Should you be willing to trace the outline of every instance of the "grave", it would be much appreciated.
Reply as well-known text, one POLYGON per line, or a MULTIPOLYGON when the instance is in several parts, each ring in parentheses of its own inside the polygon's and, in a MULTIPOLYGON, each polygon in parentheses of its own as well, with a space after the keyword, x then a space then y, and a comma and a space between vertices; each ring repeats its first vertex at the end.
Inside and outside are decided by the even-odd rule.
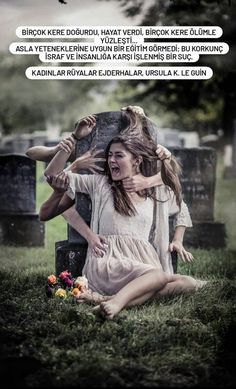
POLYGON ((170 149, 182 166, 183 173, 180 180, 182 185, 183 195, 184 201, 187 203, 193 224, 193 228, 187 228, 185 233, 184 242, 186 246, 205 248, 218 248, 225 247, 226 243, 226 232, 224 223, 214 221, 214 205, 215 197, 216 167, 217 157, 215 148, 205 147, 195 147, 193 148, 170 148, 170 149))
POLYGON ((225 179, 231 179, 236 178, 236 118, 234 121, 233 135, 232 144, 229 144, 225 145, 224 152, 224 173, 223 175, 225 179))
POLYGON ((18 154, 5 154, 0 156, 0 240, 0 244, 32 247, 44 245, 44 223, 40 222, 36 209, 36 162, 25 156, 18 154))
MULTIPOLYGON (((214 222, 214 200, 216 165, 216 155, 215 150, 208 148, 179 148, 170 147, 170 149, 183 166, 184 174, 181 180, 183 187, 183 196, 189 207, 194 226, 195 227, 187 229, 184 242, 185 246, 200 247, 223 247, 225 244, 225 228, 223 224, 214 222)), ((68 225, 68 240, 55 243, 56 270, 57 275, 62 271, 67 269, 75 275, 81 274, 86 254, 87 244, 84 238, 68 225)), ((105 149, 111 138, 118 134, 123 127, 122 117, 121 112, 107 112, 96 114, 97 118, 97 125, 90 135, 77 143, 76 156, 78 157, 85 153, 87 150, 95 145, 100 149, 105 149)), ((90 223, 91 211, 91 205, 89 197, 84 194, 78 194, 76 200, 76 207, 78 211, 88 224, 90 223)), ((158 131, 155 125, 150 120, 149 125, 149 130, 154 140, 158 142, 158 131)), ((177 256, 173 255, 172 260, 175 273, 177 269, 177 256)), ((173 234, 172 228, 170 233, 173 234)), ((170 228, 172 223, 170 220, 170 228)))

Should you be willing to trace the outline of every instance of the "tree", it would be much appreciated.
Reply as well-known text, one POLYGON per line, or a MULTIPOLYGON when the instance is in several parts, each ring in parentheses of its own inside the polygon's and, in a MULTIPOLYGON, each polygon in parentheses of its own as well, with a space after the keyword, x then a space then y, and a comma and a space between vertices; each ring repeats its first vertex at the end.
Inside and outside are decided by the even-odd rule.
POLYGON ((25 75, 25 69, 29 66, 36 66, 40 62, 36 56, 16 56, 0 53, 0 81, 1 85, 0 94, 0 122, 3 129, 3 134, 30 132, 37 130, 45 130, 45 126, 47 121, 57 122, 64 131, 69 131, 73 127, 76 120, 96 109, 96 105, 94 101, 97 95, 97 90, 102 93, 105 82, 103 81, 98 82, 94 80, 83 80, 78 83, 76 80, 28 80, 25 75))
MULTIPOLYGON (((161 81, 146 81, 141 80, 129 82, 129 88, 133 89, 133 94, 130 93, 130 99, 134 101, 141 101, 149 107, 152 102, 152 107, 161 105, 165 110, 169 110, 175 112, 175 118, 179 117, 182 123, 190 129, 204 130, 208 132, 213 128, 215 130, 220 127, 224 130, 224 133, 227 138, 232 138, 233 122, 236 115, 235 111, 236 107, 236 57, 235 53, 236 37, 236 1, 224 0, 220 1, 190 0, 174 0, 166 1, 162 0, 149 2, 148 3, 143 0, 113 0, 119 2, 124 13, 128 17, 140 16, 141 20, 139 24, 144 26, 153 25, 207 25, 220 26, 223 30, 223 37, 218 41, 224 41, 228 43, 230 47, 229 54, 222 56, 211 55, 205 56, 201 56, 198 64, 209 66, 214 70, 214 76, 209 80, 203 81, 195 80, 181 81, 177 80, 161 81), (142 88, 139 87, 141 83, 142 88)), ((123 92, 127 95, 127 91, 123 92)))

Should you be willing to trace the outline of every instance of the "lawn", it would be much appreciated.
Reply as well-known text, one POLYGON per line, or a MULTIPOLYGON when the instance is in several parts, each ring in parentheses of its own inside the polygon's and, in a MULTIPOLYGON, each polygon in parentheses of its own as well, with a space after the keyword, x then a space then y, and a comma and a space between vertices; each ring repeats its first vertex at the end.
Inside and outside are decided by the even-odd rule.
MULTIPOLYGON (((0 255, 1 267, 1 332, 1 381, 6 380, 5 387, 112 387, 232 387, 236 385, 235 375, 235 347, 233 340, 236 319, 235 312, 235 281, 236 267, 235 216, 233 211, 235 204, 233 197, 236 187, 236 180, 224 180, 219 166, 216 193, 216 220, 225 221, 228 235, 228 248, 220 250, 192 250, 196 260, 193 265, 187 265, 179 262, 179 272, 209 280, 208 285, 193 296, 183 296, 147 303, 142 306, 124 310, 112 321, 107 321, 94 315, 91 306, 76 303, 73 299, 64 300, 48 299, 45 295, 46 276, 54 272, 55 260, 54 247, 55 241, 66 239, 66 224, 61 216, 46 224, 45 248, 18 248, 2 246, 0 255)), ((47 196, 51 189, 42 180, 42 164, 38 164, 37 207, 47 196)))

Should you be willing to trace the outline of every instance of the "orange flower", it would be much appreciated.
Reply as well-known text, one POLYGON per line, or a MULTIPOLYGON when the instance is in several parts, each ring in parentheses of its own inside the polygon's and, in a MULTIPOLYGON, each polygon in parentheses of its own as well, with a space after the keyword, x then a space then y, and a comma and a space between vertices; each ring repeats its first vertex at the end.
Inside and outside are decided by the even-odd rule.
POLYGON ((52 275, 48 276, 48 282, 52 285, 56 284, 57 283, 57 279, 55 275, 52 275))
POLYGON ((74 288, 71 293, 74 295, 72 296, 76 296, 75 297, 79 295, 81 292, 78 288, 74 288))

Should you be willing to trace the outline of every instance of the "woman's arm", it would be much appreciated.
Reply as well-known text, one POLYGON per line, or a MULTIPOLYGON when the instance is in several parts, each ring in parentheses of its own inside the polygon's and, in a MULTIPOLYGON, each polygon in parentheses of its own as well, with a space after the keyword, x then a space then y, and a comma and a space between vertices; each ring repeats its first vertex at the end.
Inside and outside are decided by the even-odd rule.
MULTIPOLYGON (((75 145, 75 141, 81 139, 86 136, 90 134, 96 124, 96 119, 94 115, 90 115, 84 118, 75 124, 75 128, 73 132, 72 131, 72 136, 63 140, 57 145, 52 147, 42 146, 35 146, 30 148, 26 151, 26 155, 31 159, 39 161, 48 162, 56 155, 58 151, 63 150, 68 152, 67 146, 69 141, 73 140, 75 145)), ((75 158, 74 147, 71 153, 67 158, 72 162, 75 158)))
MULTIPOLYGON (((133 192, 141 191, 144 189, 153 187, 161 185, 163 185, 162 177, 160 172, 158 172, 158 173, 152 176, 146 177, 141 174, 138 174, 132 177, 129 177, 123 180, 123 184, 124 188, 127 192, 133 192)), ((171 158, 171 153, 168 149, 161 145, 157 145, 157 146, 156 152, 158 159, 162 160, 171 158)))
POLYGON ((52 159, 43 174, 47 177, 51 177, 55 176, 61 172, 64 168, 67 161, 68 161, 69 157, 74 149, 75 145, 75 141, 73 137, 69 137, 66 144, 67 148, 63 148, 57 151, 57 152, 52 159))
POLYGON ((146 177, 141 174, 140 173, 134 176, 126 178, 122 180, 124 188, 127 192, 136 192, 144 190, 142 189, 150 188, 155 186, 162 185, 163 183, 160 172, 155 175, 148 177, 146 177))
POLYGON ((105 237, 101 235, 94 233, 86 223, 76 210, 75 207, 71 207, 63 213, 63 216, 67 222, 72 227, 81 235, 85 238, 88 243, 89 246, 93 253, 96 257, 103 257, 107 249, 107 242, 105 237))
POLYGON ((50 197, 41 205, 39 213, 39 217, 41 221, 47 221, 61 214, 69 208, 74 204, 74 200, 71 199, 66 195, 62 192, 56 191, 54 190, 50 197))
POLYGON ((57 177, 53 177, 50 182, 50 184, 54 189, 52 195, 42 205, 40 209, 39 216, 41 221, 47 221, 61 214, 62 214, 66 221, 81 235, 86 239, 94 255, 98 257, 103 257, 107 249, 106 244, 106 238, 93 232, 84 220, 78 213, 73 205, 74 201, 65 194, 65 192, 68 186, 68 179, 67 174, 63 172, 57 177))
POLYGON ((58 145, 52 147, 42 146, 35 146, 30 148, 26 151, 26 155, 30 158, 34 160, 47 162, 50 161, 57 152, 58 150, 58 145))
MULTIPOLYGON (((63 170, 72 152, 74 152, 76 139, 78 141, 88 135, 96 125, 96 118, 92 115, 84 118, 76 124, 75 129, 71 136, 66 139, 60 148, 56 153, 51 161, 47 167, 44 173, 45 177, 50 177, 55 176, 63 170)), ((79 157, 72 166, 67 168, 66 170, 70 170, 75 172, 79 169, 86 168, 90 168, 84 162, 84 158, 79 157), (83 162, 81 167, 81 162, 83 162)), ((91 150, 91 155, 87 151, 87 156, 91 157, 95 149, 91 150)), ((91 163, 91 161, 88 162, 91 163)))

